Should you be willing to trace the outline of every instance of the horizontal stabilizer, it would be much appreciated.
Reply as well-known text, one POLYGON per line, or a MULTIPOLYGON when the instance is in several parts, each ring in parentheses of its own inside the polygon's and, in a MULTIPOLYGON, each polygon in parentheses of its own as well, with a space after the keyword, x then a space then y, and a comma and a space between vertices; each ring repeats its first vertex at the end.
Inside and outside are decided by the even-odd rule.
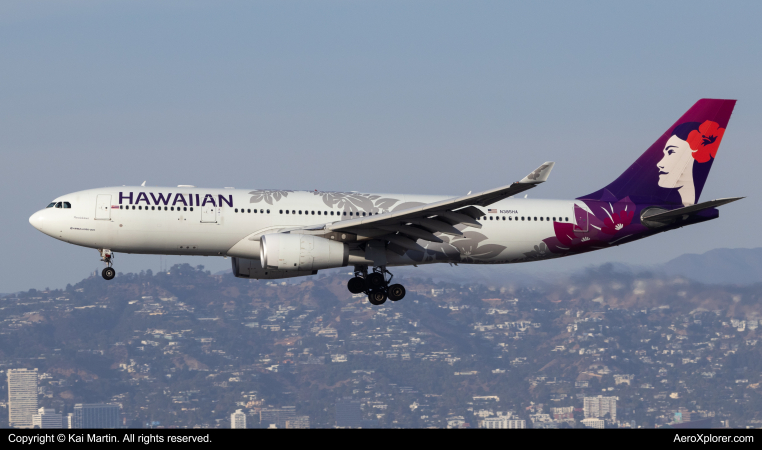
POLYGON ((644 220, 658 222, 665 222, 670 221, 684 215, 690 215, 710 208, 714 208, 723 205, 742 199, 743 197, 718 199, 697 204, 664 212, 659 212, 655 214, 644 216, 641 218, 644 220))

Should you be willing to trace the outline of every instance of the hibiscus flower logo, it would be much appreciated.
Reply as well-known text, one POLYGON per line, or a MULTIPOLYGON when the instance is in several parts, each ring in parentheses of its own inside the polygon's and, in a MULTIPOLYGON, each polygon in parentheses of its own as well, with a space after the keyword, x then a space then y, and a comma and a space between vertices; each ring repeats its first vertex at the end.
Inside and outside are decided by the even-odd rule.
POLYGON ((692 155, 695 160, 700 163, 704 163, 715 157, 725 130, 724 128, 720 128, 718 123, 707 120, 700 125, 698 130, 691 131, 686 140, 693 151, 692 155))

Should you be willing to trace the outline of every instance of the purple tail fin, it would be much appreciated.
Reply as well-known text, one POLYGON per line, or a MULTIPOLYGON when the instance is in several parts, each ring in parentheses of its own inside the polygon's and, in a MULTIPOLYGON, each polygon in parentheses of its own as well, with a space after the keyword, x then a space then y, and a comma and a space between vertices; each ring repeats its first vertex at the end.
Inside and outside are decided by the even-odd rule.
POLYGON ((579 199, 615 201, 628 196, 637 203, 688 205, 697 203, 735 105, 736 100, 702 99, 696 103, 652 145, 622 174, 614 181, 602 189, 579 199))

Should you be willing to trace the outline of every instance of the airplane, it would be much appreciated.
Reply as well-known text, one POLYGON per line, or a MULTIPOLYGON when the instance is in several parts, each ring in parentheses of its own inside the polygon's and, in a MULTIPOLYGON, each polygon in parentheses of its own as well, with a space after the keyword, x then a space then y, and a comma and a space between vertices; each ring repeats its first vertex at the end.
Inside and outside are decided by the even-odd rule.
POLYGON ((518 195, 546 181, 555 163, 545 162, 521 180, 505 186, 457 197, 260 189, 209 189, 186 185, 164 187, 126 186, 85 190, 60 196, 28 219, 41 232, 62 241, 98 250, 105 265, 101 276, 108 281, 116 276, 113 266, 115 252, 137 254, 231 256, 233 274, 239 278, 276 279, 314 275, 320 270, 352 266, 354 275, 346 285, 352 294, 365 294, 373 306, 402 299, 407 291, 401 284, 392 284, 391 267, 438 263, 463 264, 511 264, 564 257, 626 244, 655 234, 719 218, 718 207, 744 197, 726 198, 697 203, 733 110, 736 100, 700 99, 613 182, 598 191, 569 200, 526 199, 518 195))

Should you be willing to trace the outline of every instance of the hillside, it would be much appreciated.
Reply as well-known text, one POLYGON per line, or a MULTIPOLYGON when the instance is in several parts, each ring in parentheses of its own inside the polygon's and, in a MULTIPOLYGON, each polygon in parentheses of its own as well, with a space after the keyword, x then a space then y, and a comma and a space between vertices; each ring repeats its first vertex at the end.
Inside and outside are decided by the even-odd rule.
MULTIPOLYGON (((617 265, 605 265, 532 283, 492 286, 477 282, 459 283, 400 276, 409 290, 405 300, 376 307, 345 289, 347 273, 323 274, 289 283, 238 279, 183 265, 164 273, 119 274, 111 283, 94 276, 60 290, 26 292, 0 298, 0 368, 38 368, 42 374, 40 405, 71 413, 74 403, 111 401, 121 404, 127 426, 226 426, 231 412, 242 407, 258 427, 260 411, 291 405, 315 427, 334 426, 336 398, 349 397, 361 401, 364 421, 386 427, 445 427, 454 423, 476 425, 480 419, 503 411, 527 420, 528 426, 575 426, 575 420, 544 420, 551 407, 581 407, 584 395, 599 395, 603 390, 619 397, 622 410, 612 426, 651 426, 669 423, 678 407, 700 416, 732 421, 733 425, 755 425, 762 408, 762 346, 757 346, 762 310, 762 285, 705 284, 660 272, 635 272, 617 265)), ((5 397, 5 383, 0 383, 0 398, 5 397)))

